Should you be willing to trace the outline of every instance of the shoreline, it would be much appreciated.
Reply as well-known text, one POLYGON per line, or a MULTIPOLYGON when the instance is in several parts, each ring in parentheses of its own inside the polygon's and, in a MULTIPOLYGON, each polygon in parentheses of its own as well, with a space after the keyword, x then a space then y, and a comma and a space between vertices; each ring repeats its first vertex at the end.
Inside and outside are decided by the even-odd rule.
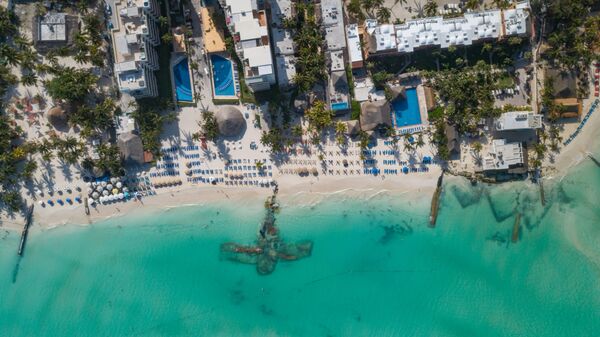
MULTIPOLYGON (((246 201, 251 202, 262 201, 272 193, 272 188, 248 187, 233 187, 218 185, 178 186, 177 187, 161 190, 158 194, 144 198, 140 201, 131 201, 90 208, 90 215, 86 215, 82 204, 70 206, 35 208, 32 228, 33 232, 37 232, 64 226, 85 226, 123 216, 135 216, 146 212, 157 213, 169 209, 187 206, 200 206, 205 204, 241 202, 246 201)), ((277 179, 279 186, 278 199, 282 205, 313 205, 327 198, 339 196, 344 198, 359 199, 369 199, 383 193, 394 195, 416 194, 420 196, 427 196, 435 190, 436 182, 441 169, 437 167, 429 172, 412 175, 377 177, 312 177, 282 176, 277 179)), ((18 231, 22 229, 21 215, 4 223, 3 230, 18 231)))
MULTIPOLYGON (((141 212, 159 212, 163 210, 183 206, 197 206, 207 203, 229 202, 258 199, 263 200, 271 193, 272 188, 250 187, 238 187, 219 185, 186 185, 158 191, 157 195, 143 198, 142 201, 132 201, 101 206, 96 208, 90 208, 90 215, 85 215, 83 205, 44 207, 36 207, 33 224, 34 231, 43 230, 68 225, 84 226, 117 217, 137 214, 141 212)), ((401 195, 411 192, 429 198, 435 189, 436 181, 442 169, 438 166, 431 166, 431 172, 405 175, 377 176, 317 176, 303 177, 279 174, 274 176, 279 186, 279 199, 284 205, 289 201, 304 204, 309 203, 313 204, 329 197, 342 194, 349 198, 368 198, 383 192, 401 195)), ((600 138, 600 130, 595 126, 600 124, 600 118, 598 113, 592 115, 585 130, 566 148, 555 157, 553 162, 546 165, 544 176, 547 181, 558 181, 564 178, 571 170, 587 160, 586 152, 598 149, 594 141, 600 138)), ((21 215, 16 215, 13 219, 2 215, 1 228, 5 230, 19 231, 23 228, 24 220, 21 215)))

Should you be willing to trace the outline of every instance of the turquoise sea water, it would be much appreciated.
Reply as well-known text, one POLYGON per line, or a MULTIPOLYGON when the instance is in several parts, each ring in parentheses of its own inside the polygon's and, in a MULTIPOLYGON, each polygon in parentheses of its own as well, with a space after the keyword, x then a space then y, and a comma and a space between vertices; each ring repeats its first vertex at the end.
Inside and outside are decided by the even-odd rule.
POLYGON ((588 161, 559 182, 546 182, 547 207, 540 206, 538 188, 528 183, 512 183, 494 187, 474 186, 455 178, 446 182, 437 228, 427 228, 429 197, 377 195, 367 200, 346 200, 339 195, 314 205, 297 205, 295 200, 286 200, 277 221, 286 240, 313 239, 313 255, 305 260, 278 264, 273 275, 259 276, 253 267, 219 260, 219 245, 226 240, 252 244, 263 213, 262 200, 253 200, 244 205, 215 204, 180 208, 151 215, 115 219, 83 228, 74 226, 33 233, 15 276, 17 233, 2 234, 0 242, 0 336, 599 336, 600 328, 600 168, 588 161), (509 244, 514 209, 523 213, 521 241, 509 244), (384 225, 397 229, 386 233, 384 225))

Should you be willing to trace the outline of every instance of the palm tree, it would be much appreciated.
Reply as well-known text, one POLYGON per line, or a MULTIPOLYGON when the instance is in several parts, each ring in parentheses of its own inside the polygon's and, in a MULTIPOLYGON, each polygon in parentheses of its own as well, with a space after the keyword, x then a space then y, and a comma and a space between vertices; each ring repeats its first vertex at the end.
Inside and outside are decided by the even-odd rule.
POLYGON ((345 134, 347 131, 347 126, 344 122, 338 121, 335 126, 336 140, 339 146, 345 144, 345 134))
POLYGON ((13 39, 13 43, 20 49, 23 49, 27 47, 31 46, 31 42, 28 38, 21 34, 17 34, 13 39))
POLYGON ((410 134, 404 134, 403 138, 404 140, 404 148, 409 151, 415 150, 414 149, 414 147, 412 143, 412 135, 410 134))
POLYGON ((19 52, 15 49, 7 44, 6 45, 5 43, 0 45, 0 59, 4 59, 5 62, 10 65, 13 66, 20 64, 21 58, 21 56, 19 52))
POLYGON ((28 47, 29 48, 22 49, 20 53, 21 61, 21 65, 23 68, 32 69, 34 68, 36 63, 38 63, 38 56, 32 49, 28 47))
POLYGON ((162 29, 166 29, 168 26, 168 18, 164 16, 160 16, 158 22, 159 20, 159 24, 162 29))
POLYGON ((79 51, 81 52, 76 53, 73 57, 74 60, 79 64, 83 64, 87 63, 88 59, 87 55, 83 52, 79 51))
POLYGON ((34 72, 30 72, 21 76, 21 83, 26 86, 35 86, 37 83, 37 77, 34 72))
POLYGON ((380 23, 388 23, 391 17, 391 11, 389 8, 385 7, 382 7, 377 10, 377 18, 380 23))
POLYGON ((437 14, 437 10, 438 6, 435 0, 428 0, 424 6, 423 9, 425 13, 425 15, 429 17, 436 16, 437 14))

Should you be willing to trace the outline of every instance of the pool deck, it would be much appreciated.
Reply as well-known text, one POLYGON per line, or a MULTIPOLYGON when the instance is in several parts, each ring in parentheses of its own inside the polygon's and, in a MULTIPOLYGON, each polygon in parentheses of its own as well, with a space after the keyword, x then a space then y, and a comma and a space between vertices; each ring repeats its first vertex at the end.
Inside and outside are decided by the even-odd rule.
MULTIPOLYGON (((415 133, 423 131, 429 127, 429 123, 427 113, 426 101, 425 94, 423 86, 420 84, 416 86, 417 96, 418 100, 420 116, 421 123, 419 124, 411 125, 403 127, 397 127, 395 123, 395 118, 391 118, 397 130, 400 134, 415 133)), ((410 89, 408 86, 406 89, 410 89)))
POLYGON ((179 101, 177 97, 176 84, 173 71, 174 71, 174 66, 180 62, 187 57, 185 54, 177 53, 172 53, 170 60, 170 71, 169 71, 171 79, 172 86, 171 87, 173 98, 173 102, 178 103, 180 102, 186 104, 195 104, 195 97, 194 99, 195 92, 194 79, 192 69, 189 64, 191 61, 188 57, 188 69, 190 80, 190 87, 191 91, 192 99, 191 101, 179 101))
MULTIPOLYGON (((212 60, 209 53, 208 59, 210 64, 211 84, 213 99, 222 100, 240 100, 238 88, 239 84, 239 80, 234 78, 233 77, 234 85, 234 90, 236 91, 236 95, 217 95, 215 86, 213 68, 212 60)), ((231 57, 222 53, 213 53, 227 59, 231 62, 232 70, 232 74, 235 74, 237 70, 235 68, 235 62, 231 58, 231 57)))

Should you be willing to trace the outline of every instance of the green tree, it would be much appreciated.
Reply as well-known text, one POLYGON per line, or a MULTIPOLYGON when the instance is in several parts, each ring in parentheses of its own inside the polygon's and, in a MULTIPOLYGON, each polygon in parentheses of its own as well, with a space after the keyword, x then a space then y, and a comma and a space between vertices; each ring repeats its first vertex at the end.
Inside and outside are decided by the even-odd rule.
POLYGON ((338 121, 335 126, 336 140, 337 144, 339 145, 343 145, 346 143, 346 139, 345 134, 347 131, 347 126, 344 122, 338 121))
POLYGON ((48 94, 55 99, 61 99, 69 101, 81 102, 97 83, 98 78, 87 70, 81 69, 77 69, 70 67, 65 67, 50 80, 44 83, 48 94))
POLYGON ((202 123, 203 134, 206 139, 215 142, 219 135, 219 129, 218 124, 213 112, 207 110, 203 110, 201 114, 203 125, 202 123))
POLYGON ((438 7, 437 2, 434 0, 428 0, 423 7, 425 15, 428 17, 432 17, 437 15, 437 11, 438 7))
POLYGON ((37 83, 37 77, 34 72, 30 72, 21 76, 21 83, 26 86, 35 86, 37 83))
POLYGON ((330 109, 326 109, 325 102, 318 100, 313 103, 313 106, 305 111, 305 116, 307 119, 310 128, 314 130, 319 132, 332 124, 333 120, 334 113, 330 109))

